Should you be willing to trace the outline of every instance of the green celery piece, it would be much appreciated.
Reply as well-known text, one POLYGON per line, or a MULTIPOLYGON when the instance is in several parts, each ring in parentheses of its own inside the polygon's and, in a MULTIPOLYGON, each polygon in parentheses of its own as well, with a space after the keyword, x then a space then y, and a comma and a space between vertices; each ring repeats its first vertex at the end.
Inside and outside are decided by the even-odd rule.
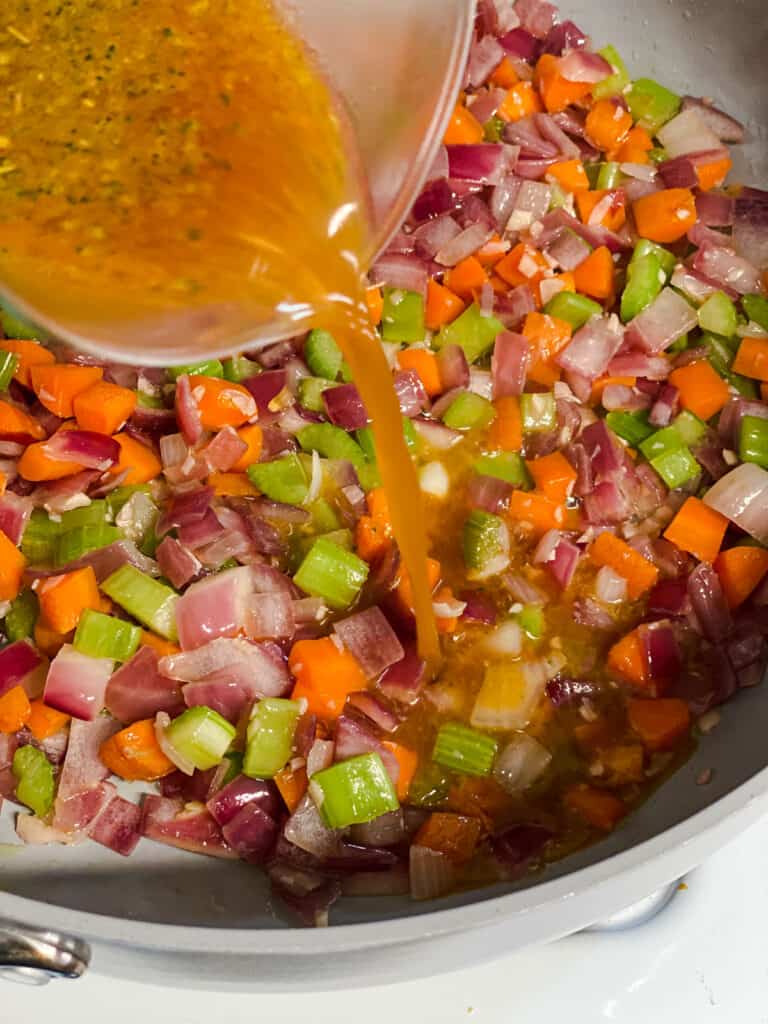
POLYGON ((454 771, 477 776, 486 776, 490 774, 498 747, 498 741, 460 723, 453 722, 442 725, 439 730, 433 751, 432 758, 436 763, 454 771))
POLYGON ((302 712, 301 702, 278 698, 265 698, 258 701, 254 707, 247 730, 247 742, 243 765, 243 774, 255 778, 273 778, 286 764, 291 756, 293 739, 297 722, 302 712))
POLYGON ((668 450, 654 458, 650 459, 650 464, 664 481, 671 490, 679 487, 698 476, 701 471, 701 467, 687 447, 683 446, 673 450, 668 450))
POLYGON ((13 757, 12 766, 13 773, 18 780, 16 787, 16 798, 41 818, 51 809, 54 796, 54 779, 52 766, 43 752, 31 745, 26 745, 17 749, 13 757))
POLYGON ((756 400, 759 396, 757 382, 732 371, 731 366, 735 353, 730 340, 706 331, 699 339, 699 344, 706 349, 709 361, 715 371, 722 377, 744 397, 756 400))
POLYGON ((18 364, 18 358, 15 354, 4 351, 0 351, 0 391, 7 391, 18 364))
POLYGON ((110 520, 111 516, 110 504, 104 499, 92 500, 88 505, 66 511, 61 514, 59 524, 59 532, 63 533, 73 529, 85 526, 101 525, 110 520))
POLYGON ((648 153, 649 158, 652 162, 657 164, 665 161, 669 158, 667 152, 663 147, 653 147, 648 153))
POLYGON ((596 188, 608 190, 614 189, 619 185, 621 178, 620 165, 616 162, 611 162, 600 163, 596 183, 596 188))
POLYGON ((13 600, 4 620, 4 631, 9 641, 12 642, 32 636, 39 612, 39 604, 36 594, 30 589, 25 589, 20 592, 17 597, 13 600))
POLYGON ((235 727, 214 710, 205 706, 198 706, 188 709, 170 723, 165 730, 165 735, 169 743, 198 770, 205 771, 221 763, 237 733, 235 727))
POLYGON ((652 303, 661 292, 665 279, 665 275, 658 257, 653 252, 631 262, 627 271, 627 280, 621 297, 620 314, 622 321, 626 323, 630 321, 652 303))
POLYGON ((24 340, 40 340, 46 338, 46 332, 41 328, 37 327, 21 315, 12 310, 8 305, 4 304, 0 307, 0 327, 5 338, 24 340))
POLYGON ((341 428, 329 423, 311 424, 297 432, 296 437, 302 449, 307 452, 315 450, 322 456, 326 458, 347 460, 357 468, 366 464, 366 457, 362 449, 348 433, 341 428))
POLYGON ((335 381, 314 377, 304 377, 299 380, 298 387, 298 394, 299 404, 313 412, 324 413, 325 407, 322 396, 324 391, 337 386, 335 381))
POLYGON ((243 755, 240 751, 229 751, 224 755, 223 762, 227 762, 229 766, 227 769, 221 782, 222 788, 242 773, 243 755))
POLYGON ((257 463, 248 467, 247 474, 252 483, 265 495, 272 500, 287 504, 300 505, 305 501, 309 490, 309 478, 302 459, 297 453, 291 453, 271 462, 257 463))
POLYGON ((342 367, 343 357, 340 349, 330 332, 319 329, 314 329, 309 334, 305 342, 304 351, 304 358, 314 376, 332 381, 336 380, 342 367))
POLYGON ((750 415, 746 415, 741 419, 739 442, 739 455, 742 461, 756 463, 764 468, 768 468, 768 420, 763 418, 750 415))
POLYGON ((409 788, 407 804, 419 807, 435 808, 442 806, 446 803, 452 783, 452 777, 438 765, 431 761, 423 761, 419 766, 409 788))
POLYGON ((136 390, 138 408, 149 408, 158 409, 166 407, 164 401, 161 397, 150 394, 140 390, 136 390))
POLYGON ((356 467, 360 487, 366 492, 376 488, 382 486, 382 481, 377 467, 375 463, 367 462, 360 466, 356 467))
POLYGON ((506 524, 499 516, 475 508, 465 522, 462 537, 462 547, 464 562, 468 569, 482 571, 495 559, 504 553, 506 549, 505 539, 507 532, 506 524))
POLYGON ((711 294, 698 310, 698 317, 699 325, 703 330, 727 337, 733 336, 736 332, 738 325, 738 319, 735 305, 727 295, 720 290, 711 294))
MULTIPOLYGON (((307 536, 297 536, 293 538, 291 563, 294 568, 298 568, 318 538, 318 534, 307 536)), ((354 548, 354 538, 350 529, 339 528, 320 533, 319 536, 345 550, 351 552, 354 548)))
POLYGON ((621 94, 630 81, 628 72, 625 63, 613 45, 608 45, 597 52, 614 68, 614 73, 593 85, 592 90, 592 96, 596 100, 621 94))
POLYGON ((341 523, 337 514, 332 505, 324 498, 317 498, 309 507, 309 511, 312 518, 312 527, 316 533, 328 533, 340 529, 341 523))
POLYGON ((689 334, 685 333, 676 339, 673 343, 668 346, 666 350, 668 354, 676 354, 687 349, 689 342, 689 334))
POLYGON ((512 484, 515 488, 527 490, 534 485, 524 460, 517 452, 499 452, 491 454, 484 454, 475 461, 473 468, 479 474, 498 478, 512 484))
POLYGON ((504 325, 496 318, 492 316, 487 317, 483 316, 478 305, 474 303, 464 310, 455 320, 441 328, 433 343, 437 349, 441 350, 450 344, 457 344, 462 348, 469 363, 475 363, 491 349, 498 334, 504 329, 504 325))
POLYGON ((415 428, 411 419, 403 415, 403 435, 407 447, 412 454, 418 452, 420 445, 420 438, 415 428))
POLYGON ((410 343, 424 340, 425 335, 425 305, 423 296, 416 292, 385 288, 382 318, 382 336, 385 341, 410 343))
POLYGON ((503 119, 494 115, 483 125, 484 139, 487 142, 497 143, 501 141, 502 134, 506 123, 503 119))
POLYGON ((570 324, 574 331, 578 330, 593 316, 602 314, 603 310, 599 303, 575 292, 562 291, 554 295, 544 307, 544 313, 553 316, 570 324))
POLYGON ((356 600, 368 575, 369 566, 355 554, 320 536, 314 543, 294 576, 294 582, 306 593, 312 596, 321 597, 329 607, 335 610, 344 610, 350 607, 356 600))
MULTIPOLYGON (((377 459, 373 430, 370 425, 355 431, 355 439, 362 449, 366 457, 371 463, 375 463, 377 459)), ((420 439, 412 422, 408 417, 402 416, 404 438, 407 446, 412 453, 419 449, 420 439)))
POLYGON ((363 824, 391 811, 398 810, 399 804, 394 787, 379 754, 374 752, 360 755, 340 762, 314 774, 309 783, 309 792, 327 826, 331 828, 345 828, 353 824, 363 824))
POLYGON ((518 620, 522 629, 531 639, 539 639, 543 636, 545 629, 545 620, 544 613, 541 607, 537 605, 526 605, 518 615, 518 620))
POLYGON ((543 393, 525 393, 520 396, 520 406, 523 432, 531 432, 549 430, 555 427, 557 415, 554 394, 550 392, 543 393))
POLYGON ((707 424, 689 410, 683 410, 674 420, 672 426, 680 437, 684 445, 689 447, 698 443, 702 440, 707 431, 707 424))
POLYGON ((567 204, 571 194, 565 192, 558 182, 553 182, 551 186, 551 192, 548 212, 560 208, 567 204))
POLYGON ((167 372, 172 380, 176 380, 183 375, 193 376, 198 375, 221 378, 224 378, 224 369, 221 360, 216 358, 212 358, 195 363, 172 367, 168 368, 167 372))
POLYGON ((651 135, 656 135, 659 129, 676 115, 679 111, 681 103, 680 97, 653 80, 646 78, 641 78, 634 81, 630 90, 626 96, 629 109, 635 121, 648 130, 651 135))
POLYGON ((651 254, 657 257, 666 278, 669 278, 675 267, 677 261, 675 255, 659 244, 646 239, 639 239, 635 246, 632 256, 630 260, 630 265, 636 261, 641 259, 651 254))
POLYGON ((104 593, 133 617, 152 631, 173 642, 178 639, 175 614, 178 595, 168 586, 144 574, 130 564, 122 566, 101 583, 101 589, 104 593))
POLYGON ((49 518, 48 514, 43 509, 34 509, 23 534, 21 545, 21 550, 28 563, 35 565, 51 564, 54 560, 59 532, 59 524, 49 518))
POLYGON ((612 411, 607 414, 605 418, 607 424, 613 432, 634 447, 654 433, 654 427, 648 423, 648 410, 642 410, 637 412, 612 411))
POLYGON ((592 162, 590 163, 585 163, 584 166, 590 189, 597 189, 598 185, 597 184, 602 164, 597 162, 592 162))
POLYGON ((492 402, 472 392, 467 391, 460 394, 455 398, 443 416, 443 421, 446 426, 455 429, 462 429, 483 428, 489 426, 495 418, 496 412, 492 402))
POLYGON ((755 294, 743 295, 741 302, 745 313, 749 320, 757 324, 768 332, 768 299, 762 296, 755 294))
POLYGON ((141 631, 138 627, 116 617, 87 608, 82 614, 78 624, 73 642, 74 649, 92 657, 108 658, 120 662, 128 661, 137 650, 141 642, 141 631))
POLYGON ((675 426, 671 425, 654 432, 639 444, 638 446, 644 457, 650 461, 660 455, 675 451, 684 446, 683 439, 675 426))
POLYGON ((106 523, 80 526, 59 535, 56 546, 54 562, 57 568, 65 566, 90 552, 107 546, 121 539, 123 535, 120 529, 106 523))
POLYGON ((260 364, 242 355, 235 355, 224 360, 223 365, 223 372, 224 378, 231 382, 238 383, 249 378, 259 375, 262 371, 260 364))

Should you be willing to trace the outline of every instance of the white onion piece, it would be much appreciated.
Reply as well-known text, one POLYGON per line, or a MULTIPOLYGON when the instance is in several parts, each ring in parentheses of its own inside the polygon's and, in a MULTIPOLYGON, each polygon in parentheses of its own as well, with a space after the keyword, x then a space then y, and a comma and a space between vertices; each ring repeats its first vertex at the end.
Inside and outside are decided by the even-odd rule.
POLYGON ((696 111, 691 109, 684 111, 668 122, 657 132, 657 137, 671 159, 691 153, 713 150, 718 150, 722 148, 721 140, 710 130, 696 111))
POLYGON ((145 535, 157 516, 157 508, 148 495, 138 490, 128 500, 120 510, 115 520, 116 526, 120 528, 128 540, 139 543, 145 535))
POLYGON ((444 498, 448 495, 450 483, 448 474, 442 463, 435 461, 428 463, 422 467, 419 476, 420 489, 424 493, 426 493, 438 498, 444 498))
POLYGON ((768 472, 754 463, 746 463, 737 467, 722 477, 709 489, 703 499, 706 504, 718 511, 763 544, 768 544, 768 472))
POLYGON ((323 479, 322 466, 319 454, 316 450, 312 450, 311 477, 310 483, 305 500, 302 504, 309 505, 317 499, 320 493, 323 479))
POLYGON ((604 566, 598 571, 595 582, 595 593, 598 600, 608 604, 620 603, 626 599, 627 593, 627 581, 608 566, 604 566))
POLYGON ((536 781, 548 767, 552 759, 550 752, 537 740, 522 731, 514 736, 500 754, 494 766, 493 774, 500 785, 509 793, 515 793, 526 789, 536 781))
POLYGON ((512 657, 518 657, 522 651, 524 639, 522 628, 516 620, 508 620, 501 623, 484 641, 484 647, 494 652, 512 657))
POLYGON ((420 845, 412 845, 409 853, 410 885, 412 899, 421 900, 432 899, 444 894, 452 888, 455 880, 455 873, 453 865, 445 854, 420 845))
POLYGON ((171 721, 170 716, 165 712, 157 712, 155 720, 155 734, 159 745, 164 754, 176 765, 179 770, 190 777, 194 774, 195 768, 194 764, 182 755, 167 738, 166 731, 171 721))

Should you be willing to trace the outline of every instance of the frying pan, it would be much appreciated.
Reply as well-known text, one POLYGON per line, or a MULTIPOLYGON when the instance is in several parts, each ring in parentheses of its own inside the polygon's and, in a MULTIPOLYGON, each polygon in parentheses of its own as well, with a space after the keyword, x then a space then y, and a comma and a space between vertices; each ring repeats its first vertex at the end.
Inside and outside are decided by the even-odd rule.
MULTIPOLYGON (((130 860, 122 859, 90 842, 76 847, 28 847, 11 856, 0 846, 0 913, 9 923, 0 925, 0 960, 26 972, 26 981, 52 974, 76 976, 87 966, 91 945, 98 970, 123 977, 209 988, 295 990, 378 984, 449 970, 573 932, 628 905, 685 873, 768 809, 768 687, 765 682, 725 705, 719 725, 700 741, 691 760, 610 836, 532 877, 420 904, 403 898, 342 900, 332 911, 333 926, 325 931, 292 928, 271 912, 264 878, 246 865, 182 853, 144 840, 130 860), (696 784, 705 770, 712 770, 709 785, 696 784)), ((653 76, 680 92, 708 96, 747 125, 749 143, 737 151, 734 179, 759 186, 768 182, 768 16, 764 0, 655 0, 611 5, 585 0, 563 0, 561 13, 592 33, 598 43, 614 42, 634 74, 653 76)), ((0 843, 12 841, 12 816, 7 810, 0 822, 0 843)))

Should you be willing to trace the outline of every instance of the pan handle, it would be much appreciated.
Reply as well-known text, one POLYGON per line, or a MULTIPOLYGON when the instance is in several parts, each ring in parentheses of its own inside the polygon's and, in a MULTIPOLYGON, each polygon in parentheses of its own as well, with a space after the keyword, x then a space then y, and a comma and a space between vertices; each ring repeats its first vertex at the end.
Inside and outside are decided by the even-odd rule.
POLYGON ((91 947, 81 939, 51 931, 34 929, 0 918, 0 980, 8 980, 30 985, 43 985, 54 979, 76 979, 82 976, 88 968, 91 957, 91 947))

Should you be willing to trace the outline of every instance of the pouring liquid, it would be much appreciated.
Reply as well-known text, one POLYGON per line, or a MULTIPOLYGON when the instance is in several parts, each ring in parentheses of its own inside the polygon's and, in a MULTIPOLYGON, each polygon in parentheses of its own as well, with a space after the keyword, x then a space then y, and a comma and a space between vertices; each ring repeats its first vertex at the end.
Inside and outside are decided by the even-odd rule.
POLYGON ((426 572, 427 547, 417 477, 403 438, 400 411, 383 351, 365 310, 363 269, 370 252, 365 191, 357 175, 342 112, 302 46, 264 0, 5 0, 0 16, 0 277, 18 296, 57 319, 81 323, 83 333, 121 318, 134 322, 180 311, 235 323, 285 319, 301 331, 319 325, 331 331, 341 347, 373 423, 379 465, 403 562, 412 582, 420 654, 434 665, 439 648, 426 572))

